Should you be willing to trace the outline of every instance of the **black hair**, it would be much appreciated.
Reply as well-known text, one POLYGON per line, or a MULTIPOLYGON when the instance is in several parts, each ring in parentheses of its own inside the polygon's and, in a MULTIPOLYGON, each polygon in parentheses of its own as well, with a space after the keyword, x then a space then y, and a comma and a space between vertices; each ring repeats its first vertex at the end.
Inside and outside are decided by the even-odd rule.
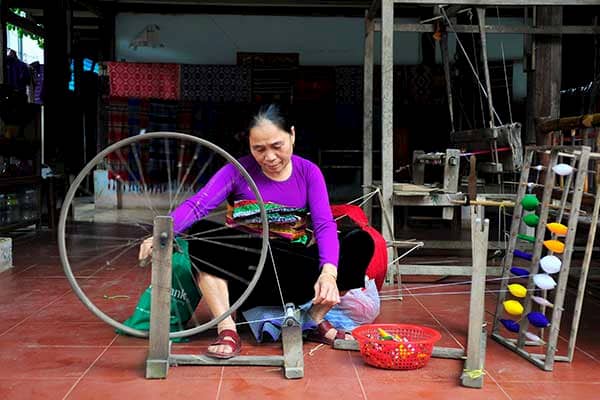
POLYGON ((291 134, 291 129, 292 125, 289 120, 288 116, 286 114, 279 105, 275 104, 268 104, 260 107, 258 111, 251 120, 248 129, 248 134, 251 129, 267 121, 270 122, 278 128, 286 132, 291 134))

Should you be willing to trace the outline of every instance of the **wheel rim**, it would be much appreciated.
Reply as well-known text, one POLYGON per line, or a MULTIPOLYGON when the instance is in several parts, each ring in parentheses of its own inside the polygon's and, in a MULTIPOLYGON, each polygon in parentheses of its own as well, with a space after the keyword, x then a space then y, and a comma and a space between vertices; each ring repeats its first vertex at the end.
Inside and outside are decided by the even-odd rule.
POLYGON ((100 164, 108 155, 127 146, 146 140, 159 139, 185 140, 207 148, 221 156, 241 173, 256 198, 260 213, 262 231, 260 235, 262 240, 259 260, 254 274, 246 289, 224 314, 216 317, 205 323, 192 328, 169 333, 171 338, 177 338, 189 336, 211 328, 232 314, 250 295, 262 273, 267 255, 269 234, 266 213, 262 198, 255 183, 248 173, 237 160, 220 147, 204 139, 186 134, 174 132, 153 132, 124 139, 109 146, 95 156, 80 172, 71 185, 66 195, 61 209, 58 228, 58 241, 60 258, 64 272, 72 288, 77 296, 89 310, 104 322, 130 335, 140 337, 148 337, 148 331, 140 330, 129 327, 109 316, 92 302, 80 286, 73 272, 67 249, 66 238, 66 233, 68 214, 75 198, 76 193, 82 183, 94 168, 100 164))

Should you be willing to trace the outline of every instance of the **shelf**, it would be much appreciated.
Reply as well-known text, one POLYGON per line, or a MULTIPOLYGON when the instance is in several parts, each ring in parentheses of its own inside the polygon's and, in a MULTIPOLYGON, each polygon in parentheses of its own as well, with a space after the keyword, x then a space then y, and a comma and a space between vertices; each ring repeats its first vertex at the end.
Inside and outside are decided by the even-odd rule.
POLYGON ((0 232, 3 231, 9 231, 30 226, 38 226, 40 222, 39 216, 36 216, 36 219, 26 221, 22 221, 15 223, 4 225, 0 225, 0 232))
POLYGON ((41 183, 41 177, 36 175, 31 176, 11 177, 4 177, 0 178, 0 187, 31 184, 32 185, 41 183))

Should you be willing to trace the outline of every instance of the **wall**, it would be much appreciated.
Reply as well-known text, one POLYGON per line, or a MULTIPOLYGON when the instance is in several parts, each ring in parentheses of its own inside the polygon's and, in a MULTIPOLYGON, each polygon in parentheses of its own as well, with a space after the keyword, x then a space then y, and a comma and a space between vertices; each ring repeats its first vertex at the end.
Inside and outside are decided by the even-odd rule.
MULTIPOLYGON (((124 61, 202 64, 236 64, 236 52, 299 52, 301 65, 359 65, 363 64, 364 22, 363 18, 321 17, 251 16, 233 15, 168 15, 120 13, 116 20, 116 59, 124 61), (129 44, 149 23, 160 26, 160 40, 164 47, 130 49, 129 44)), ((523 52, 523 40, 521 35, 511 35, 489 34, 488 39, 488 56, 490 60, 502 59, 501 46, 503 42, 506 60, 521 60, 523 52)), ((396 64, 418 64, 421 59, 420 34, 414 33, 396 32, 394 39, 394 56, 396 64)), ((514 76, 513 91, 516 99, 526 97, 525 75, 521 72, 523 67, 516 67, 514 76)), ((376 62, 378 62, 380 51, 380 35, 376 34, 375 46, 376 62)), ((523 21, 502 18, 502 24, 515 24, 523 21)), ((451 35, 450 52, 455 52, 456 42, 451 35)), ((493 24, 499 23, 496 18, 488 17, 488 23, 493 24)), ((397 19, 401 22, 414 23, 417 20, 397 19)))

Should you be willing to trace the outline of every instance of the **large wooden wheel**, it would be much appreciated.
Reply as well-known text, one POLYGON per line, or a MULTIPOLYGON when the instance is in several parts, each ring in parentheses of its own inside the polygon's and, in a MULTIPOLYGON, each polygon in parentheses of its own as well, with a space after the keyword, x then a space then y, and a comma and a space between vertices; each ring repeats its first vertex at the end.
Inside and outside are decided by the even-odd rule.
MULTIPOLYGON (((264 266, 268 249, 268 224, 264 205, 255 183, 244 168, 227 152, 209 141, 183 133, 165 132, 153 132, 123 139, 109 146, 93 158, 76 177, 66 195, 60 214, 58 237, 60 257, 66 276, 76 295, 89 310, 104 322, 128 334, 140 337, 148 337, 147 331, 130 328, 122 323, 134 310, 140 295, 150 284, 151 269, 140 267, 137 258, 140 243, 152 235, 152 223, 156 216, 167 215, 184 200, 197 191, 219 167, 230 162, 244 178, 258 201, 263 232, 255 235, 260 246, 247 256, 255 258, 256 271, 250 280, 245 279, 246 289, 225 313, 208 321, 200 321, 192 314, 191 324, 169 334, 171 338, 190 336, 211 328, 230 315, 246 300, 256 285, 264 266)), ((223 245, 224 251, 234 246, 232 234, 219 236, 219 230, 225 229, 225 211, 221 205, 204 218, 221 224, 219 228, 191 235, 183 234, 179 237, 184 240, 200 240, 223 245)), ((204 262, 201 257, 190 255, 193 269, 204 262)), ((240 232, 240 237, 252 235, 240 232)))

